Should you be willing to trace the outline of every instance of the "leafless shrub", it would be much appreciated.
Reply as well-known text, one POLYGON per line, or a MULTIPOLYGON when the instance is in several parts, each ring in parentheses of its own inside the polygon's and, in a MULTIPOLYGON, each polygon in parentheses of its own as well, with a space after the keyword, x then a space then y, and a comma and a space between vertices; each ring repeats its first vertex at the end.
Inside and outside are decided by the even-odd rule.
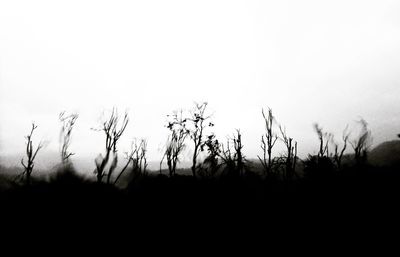
POLYGON ((341 169, 343 156, 347 148, 350 135, 350 133, 348 130, 348 126, 345 126, 347 127, 343 130, 342 137, 343 144, 341 149, 339 151, 339 144, 335 142, 334 143, 335 148, 334 157, 334 161, 336 165, 339 170, 341 169))
POLYGON ((104 176, 107 176, 107 183, 110 183, 113 172, 117 166, 118 162, 117 144, 119 140, 124 132, 128 124, 129 120, 128 114, 126 111, 121 122, 117 111, 114 107, 109 117, 105 119, 102 123, 100 128, 95 130, 104 132, 106 138, 105 143, 105 154, 104 158, 101 154, 95 159, 96 166, 95 175, 96 173, 98 183, 102 182, 104 176), (111 155, 113 155, 113 159, 108 172, 107 175, 104 170, 109 160, 111 155))
POLYGON ((221 151, 219 155, 224 163, 226 172, 233 173, 240 176, 244 175, 246 159, 242 151, 243 147, 242 140, 242 136, 240 130, 236 130, 236 134, 234 134, 233 138, 228 138, 226 146, 221 143, 221 151))
POLYGON ((138 140, 134 139, 131 145, 131 149, 130 152, 126 152, 125 154, 125 158, 127 161, 123 168, 122 169, 119 173, 114 182, 114 184, 118 184, 117 183, 123 174, 131 164, 132 168, 132 172, 133 180, 137 177, 141 175, 147 175, 147 165, 148 167, 146 154, 147 152, 147 140, 143 139, 138 140))
POLYGON ((279 127, 281 134, 281 139, 284 144, 286 148, 286 152, 282 157, 284 165, 284 170, 283 177, 286 181, 287 180, 291 179, 293 176, 297 176, 296 170, 297 158, 298 160, 297 153, 297 142, 287 135, 286 130, 280 126, 279 127))
POLYGON ((176 170, 177 164, 180 160, 180 156, 185 147, 186 147, 185 142, 186 139, 189 134, 189 130, 186 128, 186 124, 187 120, 183 118, 183 110, 177 111, 172 114, 167 116, 167 117, 171 118, 166 127, 170 130, 170 135, 167 140, 165 151, 160 163, 160 168, 165 158, 166 158, 170 177, 176 175, 176 170))
POLYGON ((60 147, 61 162, 65 165, 69 162, 69 158, 75 153, 69 152, 69 149, 71 142, 72 131, 77 119, 78 119, 78 114, 74 113, 67 116, 65 112, 61 112, 59 116, 59 119, 61 123, 61 129, 59 137, 60 147))
POLYGON ((21 159, 21 163, 24 168, 24 172, 20 175, 25 176, 27 186, 31 184, 31 174, 33 170, 34 166, 34 162, 37 155, 40 150, 41 149, 42 149, 44 145, 42 141, 41 140, 35 149, 33 146, 33 141, 32 139, 34 131, 37 129, 37 125, 34 124, 36 123, 32 123, 32 127, 30 133, 25 137, 26 139, 26 153, 27 159, 25 163, 24 158, 21 159))
POLYGON ((266 114, 262 108, 262 113, 265 125, 265 133, 261 138, 261 148, 263 152, 263 153, 262 157, 258 156, 257 156, 261 163, 263 167, 265 175, 270 176, 272 172, 273 164, 274 160, 272 158, 272 150, 279 136, 275 134, 273 130, 273 126, 275 119, 272 112, 272 109, 268 108, 268 113, 266 114))
POLYGON ((360 165, 365 163, 367 159, 367 155, 372 143, 372 139, 371 132, 368 127, 368 123, 363 119, 361 119, 357 122, 360 126, 360 131, 358 136, 350 142, 354 151, 354 157, 357 165, 360 165))
POLYGON ((219 142, 215 137, 213 134, 208 136, 206 141, 205 142, 204 146, 207 150, 207 156, 204 160, 199 171, 199 176, 207 178, 214 177, 217 173, 221 166, 220 159, 219 157, 221 153, 221 146, 219 142))
POLYGON ((192 160, 192 166, 191 168, 193 176, 196 177, 197 160, 199 156, 199 154, 203 151, 205 143, 205 139, 204 132, 207 127, 212 127, 215 125, 211 122, 207 122, 211 117, 211 115, 206 115, 206 111, 208 103, 205 102, 200 104, 196 102, 193 109, 190 114, 190 118, 187 119, 190 125, 188 128, 190 138, 194 144, 194 148, 192 160))
POLYGON ((329 145, 331 142, 333 138, 333 136, 331 133, 325 132, 324 132, 322 127, 320 127, 318 123, 315 123, 314 125, 314 129, 318 136, 319 141, 319 145, 318 158, 327 157, 331 156, 330 155, 329 149, 329 145))

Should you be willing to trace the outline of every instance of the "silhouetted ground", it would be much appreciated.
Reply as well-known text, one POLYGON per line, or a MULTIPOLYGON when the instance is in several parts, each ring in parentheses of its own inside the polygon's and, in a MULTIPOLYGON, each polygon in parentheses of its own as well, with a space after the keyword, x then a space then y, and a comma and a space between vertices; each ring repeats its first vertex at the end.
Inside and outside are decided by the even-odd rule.
MULTIPOLYGON (((190 176, 177 176, 170 178, 163 175, 152 175, 140 177, 133 182, 125 189, 120 189, 112 185, 102 184, 87 180, 73 173, 65 172, 53 177, 48 181, 36 181, 30 186, 14 186, 1 194, 3 203, 13 204, 22 208, 28 208, 35 205, 48 204, 73 211, 74 205, 88 211, 96 211, 92 207, 104 208, 109 207, 125 209, 148 207, 156 210, 160 208, 160 217, 169 214, 161 209, 165 207, 206 209, 210 207, 222 210, 232 208, 254 207, 264 209, 271 205, 288 204, 292 205, 313 204, 325 206, 345 207, 340 204, 347 204, 374 205, 398 198, 400 191, 400 171, 395 169, 381 169, 370 167, 366 167, 360 170, 354 169, 343 170, 340 174, 329 174, 286 181, 275 179, 262 179, 258 176, 251 173, 242 177, 224 177, 208 179, 195 179, 190 176)), ((139 212, 145 213, 147 209, 143 209, 139 212)), ((169 208, 171 212, 175 211, 169 208)))
POLYGON ((264 180, 254 174, 241 177, 225 177, 210 179, 195 179, 190 176, 178 176, 171 178, 161 175, 139 177, 125 190, 113 186, 86 180, 71 172, 63 172, 48 181, 37 181, 30 186, 17 186, 0 193, 2 224, 16 231, 24 231, 33 236, 36 232, 45 230, 51 235, 66 231, 74 233, 76 237, 86 237, 99 233, 100 241, 110 236, 118 238, 124 233, 147 238, 168 238, 177 244, 182 240, 189 240, 186 235, 205 233, 204 240, 217 240, 228 235, 247 238, 260 236, 272 236, 289 241, 308 238, 307 233, 312 233, 312 237, 334 233, 342 233, 342 238, 352 235, 357 236, 364 233, 376 235, 372 230, 385 228, 391 230, 396 230, 400 217, 398 207, 400 192, 400 172, 396 169, 379 169, 371 167, 365 167, 361 169, 348 169, 338 173, 298 179, 287 181, 268 179, 264 180), (172 235, 178 233, 177 237, 172 235))

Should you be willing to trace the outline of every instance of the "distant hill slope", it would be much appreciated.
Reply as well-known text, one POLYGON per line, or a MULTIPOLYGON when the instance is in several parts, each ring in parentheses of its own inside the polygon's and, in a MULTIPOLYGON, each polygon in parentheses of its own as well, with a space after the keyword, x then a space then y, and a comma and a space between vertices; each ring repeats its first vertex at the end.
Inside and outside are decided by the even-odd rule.
POLYGON ((395 166, 400 167, 400 140, 392 140, 394 141, 390 141, 384 142, 373 148, 369 154, 369 161, 372 165, 381 166, 395 166))

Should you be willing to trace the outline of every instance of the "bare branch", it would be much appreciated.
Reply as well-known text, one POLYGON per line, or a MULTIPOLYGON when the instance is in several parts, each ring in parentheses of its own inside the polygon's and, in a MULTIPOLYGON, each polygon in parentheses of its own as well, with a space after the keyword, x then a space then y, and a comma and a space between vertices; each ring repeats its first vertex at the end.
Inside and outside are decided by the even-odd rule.
POLYGON ((278 138, 278 137, 273 130, 273 126, 275 122, 275 117, 273 116, 272 109, 268 107, 268 113, 266 114, 263 108, 262 111, 262 115, 264 120, 265 128, 265 134, 262 136, 261 141, 261 148, 263 152, 263 154, 262 159, 259 155, 258 157, 264 168, 265 175, 270 176, 272 171, 273 162, 272 155, 272 150, 278 138))
POLYGON ((69 147, 71 143, 72 131, 77 119, 78 119, 79 115, 75 113, 68 115, 67 116, 65 111, 64 111, 59 114, 59 120, 61 124, 60 135, 59 134, 60 149, 61 161, 63 164, 67 164, 69 160, 69 158, 75 153, 70 153, 69 151, 69 147))
POLYGON ((211 117, 213 115, 206 115, 206 110, 208 105, 207 101, 202 103, 195 103, 194 107, 190 113, 190 117, 186 119, 189 123, 190 127, 188 130, 189 138, 193 141, 194 147, 193 155, 192 160, 192 166, 191 168, 193 176, 196 177, 197 161, 199 154, 203 151, 205 144, 205 138, 204 133, 207 127, 212 127, 215 125, 211 122, 206 123, 211 117))
POLYGON ((100 154, 101 160, 96 161, 96 167, 97 181, 100 183, 105 175, 104 170, 109 160, 111 155, 113 155, 113 161, 108 171, 107 176, 107 183, 111 183, 111 179, 113 172, 118 165, 118 161, 117 144, 121 137, 125 131, 129 122, 129 116, 127 112, 125 112, 123 119, 121 123, 119 121, 120 117, 116 108, 113 108, 110 115, 105 119, 101 123, 101 127, 96 131, 102 131, 105 136, 105 155, 104 159, 100 154))
POLYGON ((360 126, 360 131, 358 137, 354 139, 349 143, 352 145, 357 166, 358 165, 366 163, 368 151, 371 145, 372 140, 371 133, 371 132, 368 127, 368 123, 363 119, 362 118, 357 122, 360 126))
POLYGON ((24 158, 21 159, 21 163, 24 168, 24 173, 22 174, 25 174, 26 180, 27 185, 30 185, 30 180, 32 171, 33 171, 35 159, 38 153, 43 147, 44 146, 42 142, 40 142, 37 146, 35 150, 34 150, 32 138, 35 130, 37 129, 37 125, 34 124, 36 123, 32 123, 32 125, 30 133, 25 137, 27 142, 26 143, 26 152, 27 160, 25 164, 24 158))
POLYGON ((286 147, 286 152, 284 156, 282 156, 284 161, 285 167, 284 171, 285 171, 284 175, 283 175, 285 180, 291 179, 294 175, 296 175, 295 171, 297 159, 297 142, 293 140, 294 139, 288 136, 287 137, 286 129, 285 129, 280 125, 279 124, 279 129, 281 133, 281 139, 285 145, 286 147))

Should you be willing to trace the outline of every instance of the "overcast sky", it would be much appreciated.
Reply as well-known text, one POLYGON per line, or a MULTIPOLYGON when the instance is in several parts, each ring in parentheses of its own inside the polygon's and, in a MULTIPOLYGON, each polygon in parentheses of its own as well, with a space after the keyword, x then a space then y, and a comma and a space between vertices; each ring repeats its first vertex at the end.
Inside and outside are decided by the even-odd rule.
POLYGON ((102 110, 116 106, 122 111, 128 108, 132 119, 120 148, 127 150, 131 137, 148 137, 150 160, 159 160, 161 156, 159 149, 165 141, 166 131, 164 127, 165 115, 178 108, 191 108, 193 101, 208 101, 210 109, 214 114, 216 135, 222 139, 238 128, 242 129, 246 155, 251 158, 260 153, 259 141, 263 128, 260 109, 268 106, 272 108, 278 121, 286 126, 288 134, 299 142, 299 151, 303 154, 316 151, 317 139, 312 127, 314 121, 339 136, 341 129, 363 116, 369 123, 376 143, 393 139, 400 130, 400 1, 375 0, 294 1, 217 1, 164 1, 84 1, 28 1, 0 1, 0 155, 24 153, 24 135, 29 131, 32 120, 38 124, 37 139, 49 140, 49 144, 44 151, 58 150, 58 113, 63 110, 75 111, 80 114, 73 140, 72 150, 81 155, 95 155, 103 151, 102 135, 89 129, 95 127, 102 110))

